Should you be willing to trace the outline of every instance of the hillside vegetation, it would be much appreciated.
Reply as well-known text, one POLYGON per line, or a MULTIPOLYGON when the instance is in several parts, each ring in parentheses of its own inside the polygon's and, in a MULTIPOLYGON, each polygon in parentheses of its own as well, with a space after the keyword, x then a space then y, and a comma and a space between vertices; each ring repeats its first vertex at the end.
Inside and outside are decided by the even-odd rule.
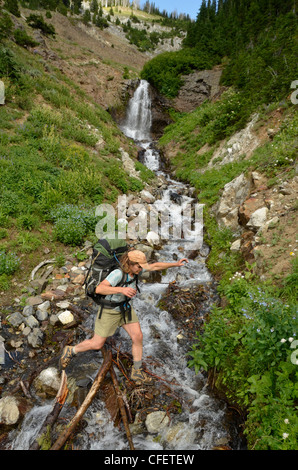
MULTIPOLYGON (((219 99, 212 102, 208 101, 190 113, 172 113, 174 123, 165 129, 159 144, 177 178, 193 185, 197 190, 199 202, 205 204, 206 241, 212 249, 207 264, 219 282, 218 289, 222 299, 220 306, 214 308, 203 331, 197 334, 198 342, 192 347, 190 366, 208 371, 210 381, 241 409, 246 418, 245 432, 250 449, 296 449, 298 428, 297 295, 298 266, 297 259, 297 135, 298 121, 296 91, 298 74, 297 63, 297 18, 294 1, 259 1, 224 0, 217 2, 203 1, 196 22, 190 23, 183 50, 177 52, 161 54, 145 64, 142 75, 171 100, 178 94, 184 75, 198 69, 220 66, 223 72, 221 81, 224 91, 219 99), (253 188, 248 204, 258 200, 271 201, 283 216, 270 230, 254 234, 246 229, 241 236, 252 237, 252 248, 248 258, 239 249, 230 249, 240 235, 224 224, 219 224, 216 216, 219 202, 227 185, 242 175, 249 181, 253 173, 263 184, 253 188), (250 126, 252 134, 261 140, 257 148, 244 150, 237 158, 223 157, 233 151, 231 138, 240 134, 246 126, 250 126), (278 194, 285 183, 293 186, 294 194, 289 205, 282 202, 283 194, 278 194)), ((249 245, 243 237, 240 247, 249 245)))

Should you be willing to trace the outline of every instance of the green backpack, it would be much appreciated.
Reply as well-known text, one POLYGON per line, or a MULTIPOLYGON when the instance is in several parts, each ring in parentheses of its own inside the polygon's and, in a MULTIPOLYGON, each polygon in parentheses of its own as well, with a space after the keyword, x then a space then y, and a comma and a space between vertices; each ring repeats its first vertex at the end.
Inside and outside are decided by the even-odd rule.
MULTIPOLYGON (((115 269, 121 269, 119 258, 129 250, 125 240, 117 238, 107 238, 98 239, 93 248, 91 263, 84 282, 86 296, 90 297, 95 303, 102 306, 100 315, 104 307, 111 308, 119 307, 125 317, 125 311, 130 311, 129 298, 122 302, 114 302, 105 300, 105 296, 96 293, 95 291, 97 286, 115 269)), ((122 279, 116 286, 124 286, 130 284, 135 280, 138 288, 138 278, 136 275, 131 281, 127 281, 127 274, 123 272, 122 279)))

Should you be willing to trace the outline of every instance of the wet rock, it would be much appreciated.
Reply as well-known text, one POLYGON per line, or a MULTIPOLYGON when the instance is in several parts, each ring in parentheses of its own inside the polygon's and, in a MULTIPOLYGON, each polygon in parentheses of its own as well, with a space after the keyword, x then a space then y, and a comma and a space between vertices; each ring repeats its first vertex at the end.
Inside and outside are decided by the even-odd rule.
POLYGON ((36 390, 37 394, 45 394, 50 397, 55 397, 59 389, 60 385, 60 376, 58 370, 54 367, 50 367, 43 370, 35 380, 34 382, 34 386, 36 390))
POLYGON ((166 412, 162 411, 154 411, 156 412, 149 413, 146 418, 145 424, 148 432, 151 433, 157 433, 168 426, 170 421, 168 416, 167 416, 166 412))
POLYGON ((6 396, 0 399, 0 425, 12 426, 17 424, 29 409, 30 405, 27 400, 19 397, 10 396, 6 396))
POLYGON ((164 437, 164 440, 170 448, 176 449, 183 448, 180 446, 191 445, 195 440, 196 434, 194 430, 190 428, 188 428, 185 424, 181 422, 169 427, 164 437))

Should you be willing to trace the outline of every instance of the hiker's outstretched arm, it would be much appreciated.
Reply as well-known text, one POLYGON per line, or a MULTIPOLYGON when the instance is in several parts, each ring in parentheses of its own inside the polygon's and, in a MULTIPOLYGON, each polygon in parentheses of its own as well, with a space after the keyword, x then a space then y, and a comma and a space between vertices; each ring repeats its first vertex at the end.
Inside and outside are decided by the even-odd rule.
POLYGON ((146 267, 146 271, 156 271, 163 270, 174 267, 180 267, 185 265, 185 263, 188 263, 188 260, 185 258, 182 259, 176 262, 158 262, 150 264, 146 267))

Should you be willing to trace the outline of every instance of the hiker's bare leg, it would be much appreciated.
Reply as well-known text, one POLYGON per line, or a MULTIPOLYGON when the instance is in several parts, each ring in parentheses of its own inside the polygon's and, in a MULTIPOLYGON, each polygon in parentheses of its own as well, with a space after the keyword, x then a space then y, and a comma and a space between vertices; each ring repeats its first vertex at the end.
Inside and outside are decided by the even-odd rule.
POLYGON ((132 354, 134 362, 137 362, 142 360, 143 348, 143 336, 140 325, 137 321, 136 323, 130 323, 122 325, 125 330, 129 335, 131 337, 132 343, 132 354))
POLYGON ((96 334, 94 334, 94 336, 90 339, 85 340, 78 344, 74 347, 74 351, 76 354, 78 353, 87 351, 92 350, 98 350, 102 348, 105 343, 106 340, 107 339, 96 334))
POLYGON ((142 366, 143 341, 143 336, 140 325, 139 323, 131 323, 123 325, 123 327, 128 333, 132 340, 132 347, 133 365, 131 371, 131 379, 138 385, 151 385, 154 383, 152 378, 147 373, 143 371, 142 366))

